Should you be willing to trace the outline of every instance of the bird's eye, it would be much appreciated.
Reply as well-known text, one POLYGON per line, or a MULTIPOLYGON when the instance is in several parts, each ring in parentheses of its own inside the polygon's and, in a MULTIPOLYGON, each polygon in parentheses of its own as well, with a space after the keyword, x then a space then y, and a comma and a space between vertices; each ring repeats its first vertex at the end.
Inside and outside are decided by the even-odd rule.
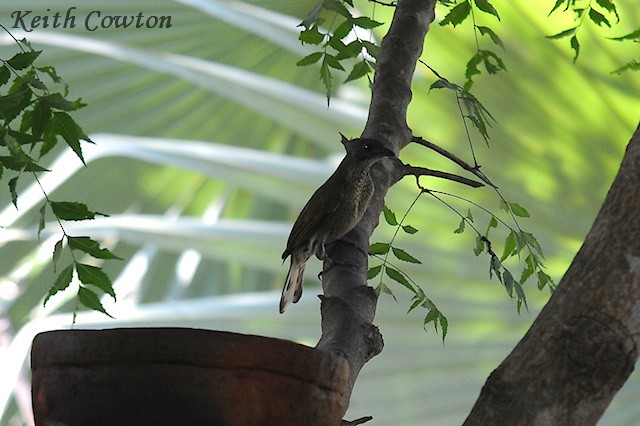
POLYGON ((365 150, 369 150, 370 148, 369 144, 365 144, 364 147, 365 150))

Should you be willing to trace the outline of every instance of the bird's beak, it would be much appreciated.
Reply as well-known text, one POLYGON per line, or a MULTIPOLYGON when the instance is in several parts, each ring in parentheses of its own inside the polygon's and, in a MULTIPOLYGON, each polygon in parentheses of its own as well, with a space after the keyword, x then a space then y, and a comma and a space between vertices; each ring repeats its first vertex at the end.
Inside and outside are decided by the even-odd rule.
POLYGON ((396 156, 394 152, 389 149, 383 147, 380 151, 380 156, 381 158, 388 157, 394 157, 396 156))

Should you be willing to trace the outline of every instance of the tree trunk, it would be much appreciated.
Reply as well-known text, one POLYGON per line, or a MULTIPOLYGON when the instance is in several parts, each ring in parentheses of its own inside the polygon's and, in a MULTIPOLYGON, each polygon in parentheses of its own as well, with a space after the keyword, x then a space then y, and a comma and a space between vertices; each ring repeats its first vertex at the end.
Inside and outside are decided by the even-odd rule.
MULTIPOLYGON (((324 294, 321 305, 322 321, 322 336, 316 348, 340 355, 347 359, 350 369, 349 383, 352 389, 359 371, 366 362, 381 351, 383 346, 382 336, 373 324, 377 300, 375 293, 367 284, 369 238, 376 226, 384 204, 384 197, 388 190, 401 176, 397 161, 386 160, 374 166, 371 173, 375 184, 375 191, 367 211, 359 224, 347 236, 327 248, 328 259, 325 263, 322 277, 324 294)), ((397 154, 410 141, 412 134, 406 122, 406 113, 411 97, 411 83, 417 61, 421 54, 424 38, 435 15, 435 0, 399 0, 389 31, 382 42, 377 63, 367 124, 362 136, 381 140, 397 154)), ((345 397, 346 407, 350 398, 350 391, 345 397)))
POLYGON ((553 295, 524 337, 506 359, 489 377, 464 425, 595 425, 613 398, 632 372, 637 359, 640 340, 640 213, 640 125, 628 145, 622 164, 591 230, 553 295))
MULTIPOLYGON (((488 379, 465 425, 582 425, 595 424, 632 371, 637 360, 640 331, 640 171, 640 126, 629 144, 619 172, 589 235, 552 297, 521 342, 488 379)), ((377 225, 387 191, 403 175, 398 161, 384 160, 372 168, 376 189, 366 214, 356 228, 341 240, 327 248, 328 258, 323 272, 322 321, 322 336, 316 348, 343 356, 349 363, 351 390, 363 365, 382 350, 382 337, 373 323, 377 299, 372 289, 366 285, 368 239, 377 225)), ((411 98, 411 82, 417 61, 422 52, 424 38, 434 17, 435 0, 399 0, 390 29, 383 41, 377 65, 368 120, 362 136, 381 140, 397 153, 410 142, 412 135, 406 121, 406 111, 411 98)), ((345 397, 347 407, 350 392, 345 397)))

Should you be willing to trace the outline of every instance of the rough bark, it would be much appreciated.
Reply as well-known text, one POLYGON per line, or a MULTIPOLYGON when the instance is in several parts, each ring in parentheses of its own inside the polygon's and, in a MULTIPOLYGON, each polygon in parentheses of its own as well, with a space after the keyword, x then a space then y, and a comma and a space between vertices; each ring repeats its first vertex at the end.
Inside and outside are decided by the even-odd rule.
MULTIPOLYGON (((382 350, 383 344, 382 336, 373 324, 377 300, 375 293, 367 284, 369 238, 376 226, 384 204, 384 197, 388 190, 402 175, 397 161, 388 160, 378 164, 371 170, 376 189, 368 209, 360 223, 346 237, 327 248, 328 259, 322 278, 324 295, 321 302, 322 324, 322 336, 317 346, 320 350, 336 353, 347 359, 350 367, 349 381, 352 389, 358 374, 365 363, 382 350)), ((411 140, 411 132, 406 122, 406 113, 411 97, 411 82, 429 25, 434 19, 435 0, 399 0, 389 31, 382 42, 377 63, 368 120, 362 137, 374 138, 385 142, 390 149, 397 153, 411 140)), ((350 392, 344 397, 347 403, 350 398, 350 392)))
POLYGON ((621 166, 595 221, 583 244, 550 300, 515 349, 489 377, 464 425, 592 425, 596 423, 633 370, 637 358, 640 339, 640 209, 640 125, 627 147, 621 166))

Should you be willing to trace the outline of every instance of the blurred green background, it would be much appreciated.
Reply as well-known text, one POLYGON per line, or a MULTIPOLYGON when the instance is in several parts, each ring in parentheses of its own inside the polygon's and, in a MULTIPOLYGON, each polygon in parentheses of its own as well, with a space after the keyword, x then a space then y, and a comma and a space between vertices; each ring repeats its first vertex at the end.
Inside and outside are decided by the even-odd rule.
MULTIPOLYGON (((25 35, 37 49, 44 49, 36 65, 54 64, 75 96, 90 104, 74 116, 97 145, 85 146, 86 168, 63 147, 49 156, 52 173, 42 176, 43 185, 55 200, 81 201, 111 217, 66 226, 70 235, 92 235, 125 259, 104 264, 115 285, 119 301, 103 300, 116 319, 81 311, 77 327, 162 326, 182 325, 282 337, 314 345, 319 336, 319 262, 311 260, 303 300, 280 317, 276 306, 286 271, 280 259, 292 221, 316 187, 330 174, 342 155, 338 132, 358 137, 366 119, 369 93, 365 80, 339 86, 328 109, 316 67, 296 68, 295 63, 313 50, 299 43, 296 26, 316 2, 179 0, 51 2, 36 0, 11 0, 0 3, 0 23, 22 38, 10 15, 17 10, 43 15, 76 7, 77 28, 37 29, 25 35), (170 15, 172 28, 84 29, 82 19, 96 9, 104 15, 170 15)), ((572 24, 568 14, 548 15, 554 1, 496 3, 502 20, 479 14, 477 24, 491 26, 506 44, 502 55, 509 72, 477 77, 473 92, 498 121, 490 130, 490 147, 474 134, 479 163, 509 201, 523 204, 533 216, 520 224, 536 235, 545 250, 548 273, 558 282, 586 234, 615 175, 625 147, 640 118, 640 74, 628 72, 619 76, 609 73, 638 55, 634 46, 605 39, 635 31, 640 21, 630 2, 618 5, 621 23, 610 31, 587 25, 580 30, 581 55, 574 66, 568 40, 544 39, 572 24)), ((373 425, 458 425, 465 419, 486 377, 513 348, 549 296, 528 285, 529 310, 519 314, 499 283, 488 278, 488 258, 473 256, 474 234, 454 235, 459 218, 437 201, 424 196, 405 220, 421 231, 396 242, 424 263, 404 267, 449 319, 449 334, 444 345, 432 328, 423 331, 421 313, 406 314, 411 294, 387 281, 398 298, 381 297, 377 322, 385 338, 385 351, 365 366, 356 385, 347 418, 373 415, 373 425)), ((44 199, 25 175, 20 186, 19 211, 12 207, 8 190, 0 191, 0 358, 0 425, 30 424, 28 352, 31 339, 38 331, 71 326, 75 291, 58 294, 43 309, 41 300, 55 277, 49 259, 60 228, 49 222, 40 244, 36 241, 37 211, 44 199)), ((443 90, 428 91, 435 78, 426 67, 418 65, 408 123, 415 133, 472 161, 454 96, 443 90)), ((440 9, 427 37, 422 58, 451 81, 463 84, 466 63, 475 50, 474 34, 468 22, 455 29, 437 25, 447 11, 440 9)), ((640 382, 633 374, 602 420, 602 425, 633 425, 640 419, 640 382)), ((499 201, 490 189, 473 189, 427 179, 422 184, 467 197, 497 213, 499 201)), ((408 163, 460 173, 451 163, 424 149, 410 145, 400 157, 408 163)), ((418 193, 413 179, 405 179, 391 189, 386 203, 401 216, 418 193)), ((389 23, 392 10, 360 1, 361 13, 389 23)), ((0 36, 0 57, 9 59, 17 49, 8 36, 0 36)), ((382 224, 373 236, 375 241, 389 241, 394 230, 382 224)), ((487 215, 471 207, 480 229, 486 228, 487 215)), ((385 34, 386 24, 370 35, 378 40, 385 34)), ((463 213, 471 206, 449 199, 463 213)), ((487 39, 480 39, 481 47, 494 49, 487 39)), ((337 84, 347 75, 335 75, 337 84)))

